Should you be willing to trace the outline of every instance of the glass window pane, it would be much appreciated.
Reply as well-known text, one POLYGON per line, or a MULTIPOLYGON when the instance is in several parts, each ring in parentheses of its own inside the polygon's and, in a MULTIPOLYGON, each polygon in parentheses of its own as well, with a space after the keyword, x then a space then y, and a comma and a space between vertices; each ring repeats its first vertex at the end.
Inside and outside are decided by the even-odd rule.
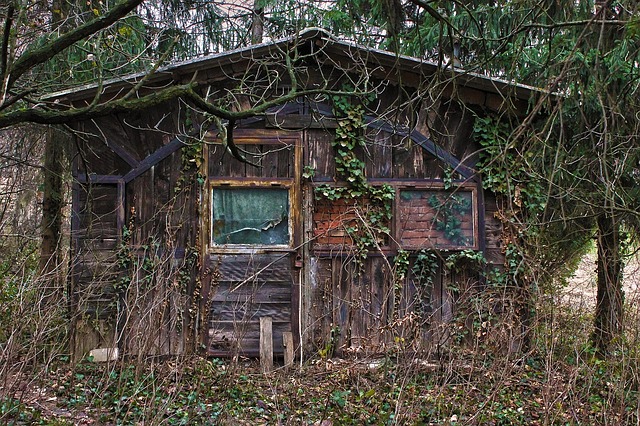
POLYGON ((213 227, 213 243, 217 245, 234 244, 277 245, 288 245, 290 241, 289 234, 289 190, 284 188, 214 188, 212 192, 213 227))

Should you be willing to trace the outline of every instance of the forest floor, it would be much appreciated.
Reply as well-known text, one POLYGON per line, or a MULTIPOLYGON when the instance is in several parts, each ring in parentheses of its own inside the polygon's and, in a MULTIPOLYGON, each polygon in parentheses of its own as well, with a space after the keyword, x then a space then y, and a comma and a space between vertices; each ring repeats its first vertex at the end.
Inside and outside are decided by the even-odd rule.
MULTIPOLYGON (((567 281, 567 286, 561 290, 563 301, 569 303, 578 308, 591 310, 595 306, 596 292, 596 255, 595 250, 586 254, 579 263, 575 272, 567 281)), ((636 255, 627 260, 624 270, 624 284, 623 288, 625 293, 626 302, 631 305, 637 304, 640 293, 640 255, 638 252, 636 255)))
MULTIPOLYGON (((466 345, 448 345, 428 359, 407 351, 380 358, 333 360, 317 358, 300 367, 263 374, 254 361, 229 362, 198 357, 151 362, 98 364, 87 360, 73 366, 61 357, 42 367, 22 366, 0 382, 0 424, 90 425, 193 425, 407 425, 564 425, 568 424, 637 425, 640 420, 640 327, 630 328, 607 360, 597 359, 588 343, 595 297, 595 256, 588 254, 562 290, 542 301, 531 351, 509 355, 479 338, 466 345)), ((626 268, 626 298, 629 318, 638 318, 637 296, 640 285, 640 263, 635 259, 626 268)))

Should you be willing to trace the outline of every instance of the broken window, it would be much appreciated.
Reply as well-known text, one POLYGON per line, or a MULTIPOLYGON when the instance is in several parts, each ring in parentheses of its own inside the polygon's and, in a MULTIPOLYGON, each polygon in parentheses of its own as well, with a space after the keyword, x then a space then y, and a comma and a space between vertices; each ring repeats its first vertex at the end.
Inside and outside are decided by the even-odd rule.
POLYGON ((213 188, 212 193, 212 209, 213 213, 212 236, 213 244, 218 245, 236 244, 241 245, 289 245, 290 241, 289 222, 289 190, 285 188, 213 188))

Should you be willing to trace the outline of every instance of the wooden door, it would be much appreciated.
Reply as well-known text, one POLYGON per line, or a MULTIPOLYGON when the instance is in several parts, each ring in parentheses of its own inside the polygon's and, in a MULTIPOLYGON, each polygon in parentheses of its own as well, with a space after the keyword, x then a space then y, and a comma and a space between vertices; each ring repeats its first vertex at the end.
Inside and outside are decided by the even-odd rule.
POLYGON ((275 355, 283 353, 282 332, 292 332, 297 335, 297 294, 300 262, 296 260, 301 242, 300 191, 301 136, 299 132, 258 129, 234 131, 234 141, 247 160, 241 161, 233 157, 223 145, 212 138, 208 146, 208 189, 205 202, 208 208, 204 225, 207 235, 207 289, 205 299, 208 315, 207 351, 214 356, 259 356, 259 326, 261 317, 270 317, 273 322, 273 340, 275 355))

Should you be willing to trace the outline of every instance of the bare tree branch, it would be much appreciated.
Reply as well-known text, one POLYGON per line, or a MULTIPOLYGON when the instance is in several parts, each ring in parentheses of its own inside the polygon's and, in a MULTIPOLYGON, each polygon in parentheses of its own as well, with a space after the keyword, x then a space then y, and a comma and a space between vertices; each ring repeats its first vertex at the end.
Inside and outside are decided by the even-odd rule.
POLYGON ((29 49, 15 61, 10 72, 7 86, 7 90, 11 88, 16 81, 26 72, 34 67, 47 61, 62 51, 79 41, 97 32, 110 26, 125 16, 145 0, 125 0, 117 4, 103 15, 76 28, 39 47, 33 47, 29 49))

